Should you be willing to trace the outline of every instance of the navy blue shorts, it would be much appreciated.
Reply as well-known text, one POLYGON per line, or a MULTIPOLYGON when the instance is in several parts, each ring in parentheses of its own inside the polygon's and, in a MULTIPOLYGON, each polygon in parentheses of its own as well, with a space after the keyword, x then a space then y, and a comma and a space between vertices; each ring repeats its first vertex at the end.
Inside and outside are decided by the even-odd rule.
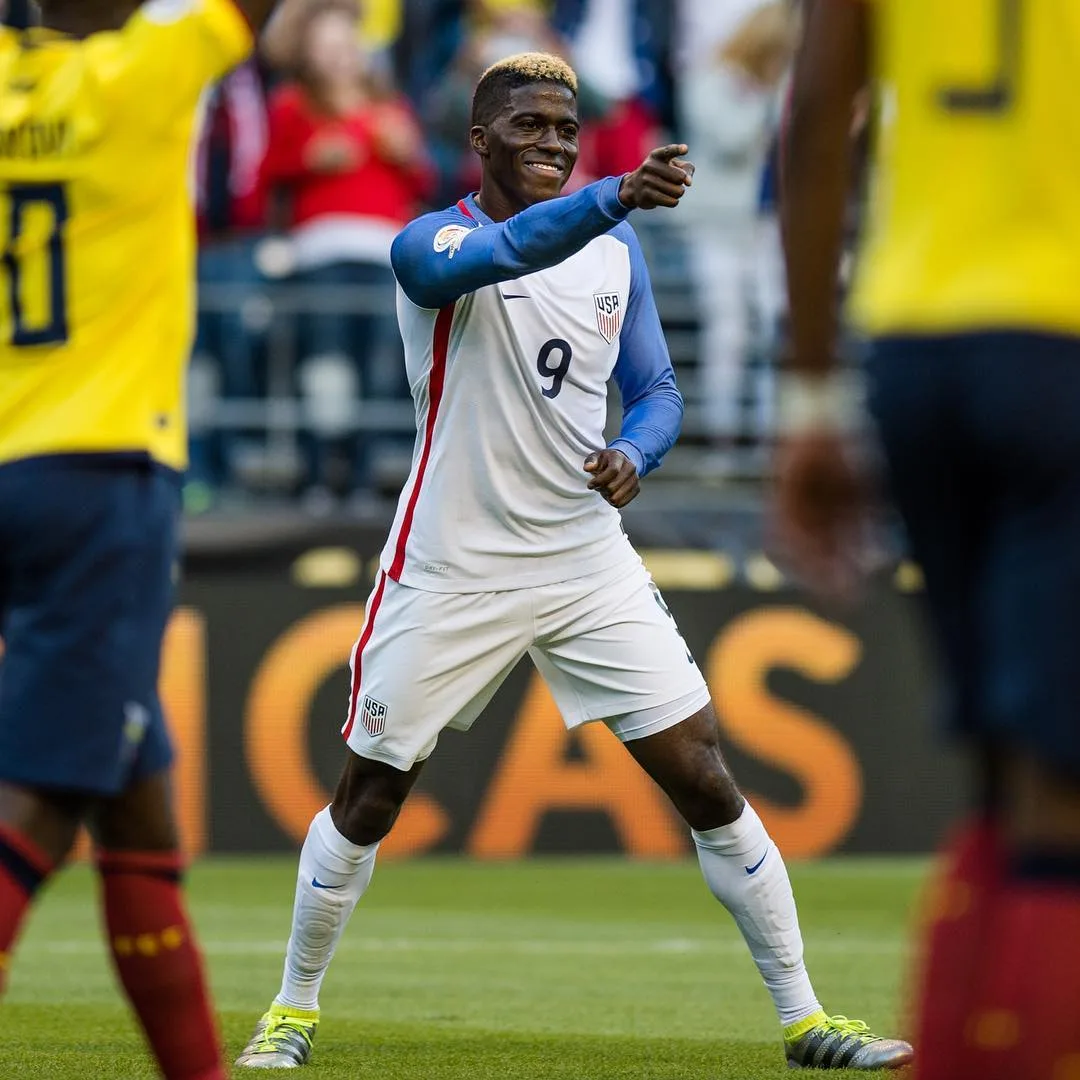
POLYGON ((905 523, 914 557, 923 566, 932 621, 943 648, 954 696, 950 713, 957 731, 984 743, 1026 748, 1044 762, 1057 764, 1080 776, 1080 338, 1018 333, 988 333, 939 338, 891 338, 874 342, 871 358, 871 407, 879 426, 892 492, 905 523))
POLYGON ((157 692, 161 644, 172 602, 179 508, 179 477, 147 463, 81 456, 29 459, 0 466, 0 634, 6 647, 0 666, 0 780, 26 786, 111 795, 171 764, 172 753, 157 692))

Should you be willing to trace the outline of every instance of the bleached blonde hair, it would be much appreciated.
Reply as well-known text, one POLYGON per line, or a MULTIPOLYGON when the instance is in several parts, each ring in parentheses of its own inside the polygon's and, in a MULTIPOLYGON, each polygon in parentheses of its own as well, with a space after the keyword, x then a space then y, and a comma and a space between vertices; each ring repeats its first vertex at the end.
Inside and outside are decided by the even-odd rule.
POLYGON ((567 87, 576 97, 578 93, 578 78, 573 68, 563 59, 555 54, 540 52, 527 52, 510 56, 496 62, 486 69, 479 80, 473 97, 472 124, 484 124, 489 123, 493 112, 502 107, 501 95, 520 86, 543 82, 555 83, 567 87))

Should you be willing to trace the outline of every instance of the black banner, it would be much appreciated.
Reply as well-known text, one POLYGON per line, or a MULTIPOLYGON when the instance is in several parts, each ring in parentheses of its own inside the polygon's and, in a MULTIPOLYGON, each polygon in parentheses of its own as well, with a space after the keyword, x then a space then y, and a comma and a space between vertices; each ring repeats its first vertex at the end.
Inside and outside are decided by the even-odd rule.
MULTIPOLYGON (((784 851, 793 858, 837 852, 917 852, 931 849, 962 797, 956 761, 942 752, 932 729, 930 679, 915 596, 892 581, 879 583, 856 611, 826 613, 787 588, 761 556, 737 560, 723 552, 642 551, 711 687, 733 770, 784 851)), ((232 852, 282 850, 302 839, 312 814, 328 800, 344 755, 340 733, 348 699, 348 655, 360 628, 383 532, 261 522, 226 534, 217 527, 191 536, 181 602, 166 642, 162 691, 180 750, 181 820, 189 848, 232 852)), ((623 851, 643 857, 669 857, 689 851, 687 828, 602 724, 568 735, 543 685, 527 661, 519 666, 470 733, 445 732, 386 848, 390 853, 463 852, 480 857, 513 857, 536 852, 623 851)))

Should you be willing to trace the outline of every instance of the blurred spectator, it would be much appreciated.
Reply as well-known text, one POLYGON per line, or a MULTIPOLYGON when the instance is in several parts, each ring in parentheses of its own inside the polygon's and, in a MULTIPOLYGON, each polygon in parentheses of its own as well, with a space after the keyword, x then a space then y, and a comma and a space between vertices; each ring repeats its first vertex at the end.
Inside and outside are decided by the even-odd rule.
POLYGON ((418 202, 429 191, 432 175, 421 131, 405 99, 388 94, 356 42, 356 7, 345 0, 322 0, 309 6, 298 30, 297 82, 281 87, 271 100, 269 149, 263 165, 263 182, 272 193, 275 219, 288 227, 296 284, 308 287, 310 298, 327 302, 301 318, 299 384, 311 433, 307 483, 316 505, 367 483, 372 451, 381 440, 356 437, 352 425, 353 405, 362 397, 370 402, 409 396, 393 313, 393 276, 388 259, 394 235, 418 212, 418 202), (356 309, 343 312, 333 298, 334 287, 356 309))
MULTIPOLYGON (((382 91, 388 92, 394 84, 393 65, 390 48, 401 29, 401 0, 340 0, 340 9, 351 16, 351 24, 347 31, 341 26, 343 32, 365 52, 367 79, 371 84, 378 83, 382 91)), ((280 5, 264 31, 259 49, 266 63, 287 76, 298 77, 303 61, 302 52, 305 29, 312 16, 323 7, 323 0, 294 0, 294 2, 280 5)))
POLYGON ((403 87, 417 107, 423 109, 432 99, 434 89, 444 80, 469 39, 487 31, 489 21, 518 10, 546 11, 548 4, 543 0, 400 0, 401 27, 394 49, 394 63, 403 87))
POLYGON ((254 246, 266 225, 266 207, 259 172, 268 147, 267 102, 261 73, 255 61, 247 61, 219 82, 209 99, 197 147, 195 167, 197 216, 200 238, 198 273, 202 293, 195 346, 189 374, 189 407, 191 427, 191 464, 185 498, 188 510, 195 512, 209 507, 215 489, 235 472, 244 441, 235 434, 225 435, 212 427, 210 412, 216 399, 254 399, 263 389, 256 356, 260 329, 257 324, 260 277, 255 267, 254 246))
POLYGON ((782 267, 775 217, 758 215, 763 173, 778 124, 780 91, 794 51, 797 33, 796 14, 784 0, 726 0, 722 3, 680 0, 678 10, 682 78, 679 96, 680 128, 697 168, 693 192, 682 206, 702 321, 702 396, 709 433, 719 447, 760 433, 763 416, 750 421, 759 430, 748 430, 741 408, 752 309, 766 332, 773 331, 783 297, 782 267))
POLYGON ((479 186, 480 166, 468 140, 473 92, 483 72, 491 65, 507 56, 530 51, 565 52, 565 45, 553 31, 539 6, 534 3, 512 3, 507 0, 471 0, 463 9, 460 20, 461 40, 452 63, 442 78, 433 85, 423 111, 441 181, 437 204, 448 204, 479 186))
POLYGON ((553 26, 569 44, 570 56, 581 82, 593 93, 593 102, 586 102, 579 163, 579 182, 632 171, 660 140, 659 132, 670 98, 664 74, 671 32, 671 5, 665 0, 555 0, 553 26))

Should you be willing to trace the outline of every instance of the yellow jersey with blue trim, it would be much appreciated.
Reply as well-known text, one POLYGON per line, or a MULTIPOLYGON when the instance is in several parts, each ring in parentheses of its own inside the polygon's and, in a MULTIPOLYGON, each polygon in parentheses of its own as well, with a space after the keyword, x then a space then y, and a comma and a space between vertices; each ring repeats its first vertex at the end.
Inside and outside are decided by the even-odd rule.
POLYGON ((1080 335, 1080 114, 1074 99, 1080 64, 1080 4, 1071 0, 867 0, 873 37, 871 53, 879 95, 879 128, 867 234, 852 300, 853 322, 872 335, 903 333, 961 333, 1000 328, 1080 335))
POLYGON ((195 301, 195 229, 191 177, 192 145, 204 90, 252 51, 253 33, 233 0, 147 0, 121 29, 76 39, 38 29, 22 32, 0 27, 0 463, 58 453, 118 453, 144 456, 178 470, 186 466, 185 366, 191 346, 195 301))

